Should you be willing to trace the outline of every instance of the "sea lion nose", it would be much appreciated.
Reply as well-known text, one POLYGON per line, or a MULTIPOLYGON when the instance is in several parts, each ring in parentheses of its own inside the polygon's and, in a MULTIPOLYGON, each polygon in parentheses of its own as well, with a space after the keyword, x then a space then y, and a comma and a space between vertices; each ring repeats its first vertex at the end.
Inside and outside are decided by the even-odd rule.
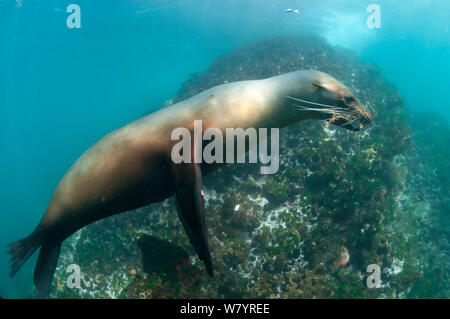
POLYGON ((364 125, 368 125, 372 123, 373 119, 373 115, 364 107, 361 105, 359 109, 359 112, 361 116, 360 123, 364 125))
POLYGON ((364 125, 368 125, 372 123, 373 119, 373 117, 369 114, 364 114, 362 118, 361 123, 364 125))

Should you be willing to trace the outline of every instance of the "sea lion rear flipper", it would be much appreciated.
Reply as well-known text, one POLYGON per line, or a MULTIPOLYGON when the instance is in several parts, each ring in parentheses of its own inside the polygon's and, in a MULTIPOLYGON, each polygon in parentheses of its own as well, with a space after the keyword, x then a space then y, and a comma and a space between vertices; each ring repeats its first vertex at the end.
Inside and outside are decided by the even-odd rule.
POLYGON ((202 192, 202 182, 201 169, 199 164, 189 163, 182 163, 178 164, 172 163, 172 174, 176 193, 177 209, 179 217, 192 245, 196 251, 200 259, 204 262, 209 275, 213 277, 213 272, 211 258, 207 238, 207 232, 205 224, 204 208, 202 192))
POLYGON ((39 237, 35 231, 31 234, 23 239, 13 243, 9 244, 9 252, 11 256, 10 260, 11 266, 10 276, 13 277, 19 270, 23 265, 33 254, 41 245, 39 237))
POLYGON ((41 298, 45 297, 49 291, 54 273, 57 265, 58 259, 60 253, 60 249, 61 243, 56 241, 55 243, 44 243, 41 248, 38 259, 35 269, 34 274, 34 281, 37 293, 36 297, 41 298))

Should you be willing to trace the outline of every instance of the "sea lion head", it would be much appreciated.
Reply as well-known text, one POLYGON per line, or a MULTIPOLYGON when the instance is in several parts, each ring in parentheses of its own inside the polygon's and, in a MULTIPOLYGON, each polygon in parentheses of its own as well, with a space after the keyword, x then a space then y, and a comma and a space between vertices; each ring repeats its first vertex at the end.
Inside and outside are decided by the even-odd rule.
POLYGON ((359 101, 351 91, 342 83, 328 74, 322 72, 311 70, 306 71, 298 71, 298 75, 294 77, 293 81, 299 81, 295 84, 296 88, 291 91, 292 95, 286 95, 288 101, 298 112, 307 113, 309 118, 314 118, 328 121, 328 125, 332 124, 354 131, 358 131, 372 122, 373 116, 359 101))

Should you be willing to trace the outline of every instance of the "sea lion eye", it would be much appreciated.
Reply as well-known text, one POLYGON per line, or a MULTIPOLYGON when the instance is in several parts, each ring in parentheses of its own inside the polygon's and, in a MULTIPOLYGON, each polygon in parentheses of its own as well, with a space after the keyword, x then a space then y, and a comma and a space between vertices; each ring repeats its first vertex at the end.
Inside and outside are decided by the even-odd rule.
POLYGON ((349 105, 356 101, 355 98, 354 98, 350 96, 344 98, 344 103, 347 105, 349 105))

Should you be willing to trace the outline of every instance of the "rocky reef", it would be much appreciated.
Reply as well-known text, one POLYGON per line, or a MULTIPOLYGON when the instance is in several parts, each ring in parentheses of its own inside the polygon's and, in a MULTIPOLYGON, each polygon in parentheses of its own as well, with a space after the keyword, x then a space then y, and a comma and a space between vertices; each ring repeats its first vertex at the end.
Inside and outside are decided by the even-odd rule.
POLYGON ((395 86, 387 82, 377 68, 361 61, 350 51, 330 46, 324 39, 313 36, 279 37, 250 44, 217 58, 206 72, 194 74, 183 85, 174 102, 182 100, 219 84, 242 80, 264 78, 300 69, 316 69, 330 74, 346 84, 362 102, 376 112, 375 122, 368 130, 356 133, 332 126, 326 128, 323 121, 306 121, 282 130, 280 134, 280 171, 274 175, 260 175, 257 164, 230 165, 204 178, 206 220, 215 273, 213 278, 208 277, 187 238, 178 219, 173 199, 96 222, 81 230, 64 243, 51 294, 53 298, 362 298, 433 298, 449 296, 448 213, 450 209, 448 155, 444 161, 441 156, 429 157, 430 152, 439 152, 427 143, 431 131, 440 137, 441 144, 437 146, 448 150, 448 127, 444 124, 422 127, 420 119, 408 118, 395 86), (69 264, 79 264, 82 277, 80 288, 68 288, 67 283, 70 273, 66 270, 69 264), (367 266, 377 264, 381 270, 381 285, 377 288, 369 288, 366 283, 369 275, 367 266))

